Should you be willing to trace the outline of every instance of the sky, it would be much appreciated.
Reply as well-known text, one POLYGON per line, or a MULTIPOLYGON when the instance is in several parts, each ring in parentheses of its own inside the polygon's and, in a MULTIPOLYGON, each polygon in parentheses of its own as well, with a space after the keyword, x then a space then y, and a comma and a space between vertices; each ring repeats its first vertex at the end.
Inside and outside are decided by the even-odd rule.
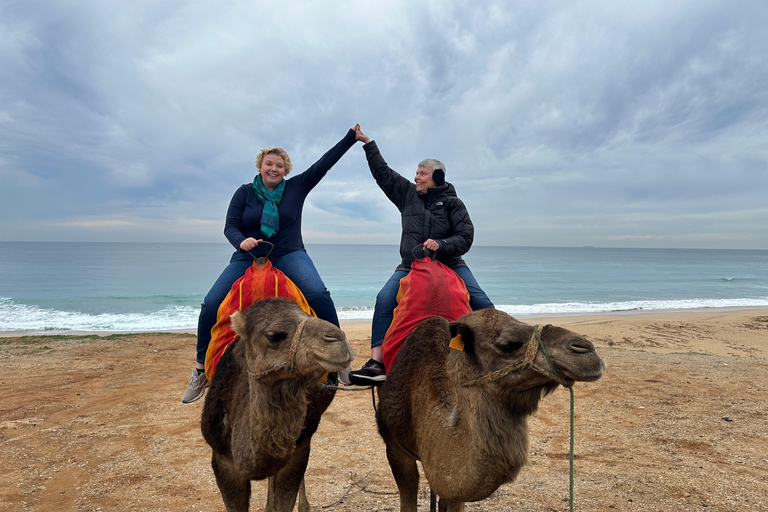
MULTIPOLYGON (((255 155, 265 146, 281 146, 291 155, 295 175, 307 168, 357 123, 378 145, 389 166, 411 180, 420 159, 436 158, 446 163, 446 176, 466 205, 475 226, 475 245, 768 249, 768 3, 764 1, 542 1, 179 1, 0 0, 0 241, 222 242, 225 213, 235 189, 255 176, 255 155)), ((303 213, 304 243, 399 243, 400 214, 372 180, 360 142, 343 157, 309 195, 303 213)))

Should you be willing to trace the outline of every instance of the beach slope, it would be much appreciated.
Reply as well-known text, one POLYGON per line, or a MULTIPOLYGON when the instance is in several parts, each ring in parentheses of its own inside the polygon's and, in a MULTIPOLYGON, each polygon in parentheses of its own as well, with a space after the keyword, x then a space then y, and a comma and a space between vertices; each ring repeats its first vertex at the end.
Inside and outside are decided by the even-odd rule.
MULTIPOLYGON (((707 312, 630 314, 524 320, 529 323, 555 323, 589 336, 608 365, 600 382, 576 384, 575 509, 594 511, 768 511, 768 310, 712 311, 707 312)), ((2 364, 0 403, 0 511, 103 511, 224 510, 210 466, 210 451, 198 430, 202 400, 185 406, 179 402, 191 370, 195 339, 189 334, 150 334, 105 336, 0 337, 2 364)), ((396 488, 375 425, 371 391, 340 391, 319 426, 307 472, 307 492, 314 511, 399 510, 396 488)), ((569 393, 560 388, 541 402, 541 408, 530 422, 530 462, 516 482, 501 487, 490 499, 466 506, 468 511, 537 510, 568 510, 569 393)), ((369 323, 342 324, 358 355, 356 367, 368 358, 369 323)), ((266 484, 255 483, 251 508, 262 511, 266 498, 266 484)), ((428 510, 428 491, 423 478, 419 507, 428 510)))

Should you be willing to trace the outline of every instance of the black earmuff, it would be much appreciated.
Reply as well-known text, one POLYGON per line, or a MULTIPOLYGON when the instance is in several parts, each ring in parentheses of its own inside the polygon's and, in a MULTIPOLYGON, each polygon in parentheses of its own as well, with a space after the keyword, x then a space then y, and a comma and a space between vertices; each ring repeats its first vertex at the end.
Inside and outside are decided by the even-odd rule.
POLYGON ((434 180, 435 185, 440 186, 445 184, 445 171, 442 169, 434 169, 432 176, 433 182, 434 180))

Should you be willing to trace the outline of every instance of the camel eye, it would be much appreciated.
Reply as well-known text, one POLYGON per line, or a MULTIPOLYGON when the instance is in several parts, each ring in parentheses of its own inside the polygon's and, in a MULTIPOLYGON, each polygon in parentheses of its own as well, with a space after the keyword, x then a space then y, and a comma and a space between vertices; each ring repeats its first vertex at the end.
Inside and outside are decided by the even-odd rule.
POLYGON ((287 338, 287 332, 283 331, 265 331, 265 336, 270 343, 274 344, 278 344, 287 338))
POLYGON ((515 341, 509 340, 500 340, 495 343, 496 346, 502 353, 509 354, 515 353, 523 347, 523 343, 515 341))

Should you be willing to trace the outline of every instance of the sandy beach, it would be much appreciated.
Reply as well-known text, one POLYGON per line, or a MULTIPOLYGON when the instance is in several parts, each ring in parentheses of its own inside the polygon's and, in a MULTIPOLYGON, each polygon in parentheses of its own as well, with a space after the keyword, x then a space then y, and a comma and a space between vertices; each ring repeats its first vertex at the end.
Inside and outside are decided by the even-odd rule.
MULTIPOLYGON (((528 323, 558 324, 590 337, 608 366, 601 381, 576 384, 575 511, 768 511, 768 309, 751 310, 627 314, 522 319, 528 323)), ((1 511, 224 511, 210 466, 210 452, 198 429, 203 400, 187 405, 179 403, 192 367, 195 337, 187 332, 100 336, 89 335, 0 337, 3 372, 0 378, 1 511)), ((313 511, 398 511, 398 496, 375 424, 370 390, 339 391, 316 435, 306 476, 308 495, 313 511)), ((502 486, 492 497, 467 506, 467 511, 568 511, 569 393, 560 388, 545 399, 530 422, 530 461, 516 482, 502 486)), ((357 354, 356 368, 368 358, 369 322, 342 324, 357 354)), ((255 482, 251 510, 264 510, 266 484, 255 482)), ((428 510, 428 486, 422 478, 419 509, 428 510)))

